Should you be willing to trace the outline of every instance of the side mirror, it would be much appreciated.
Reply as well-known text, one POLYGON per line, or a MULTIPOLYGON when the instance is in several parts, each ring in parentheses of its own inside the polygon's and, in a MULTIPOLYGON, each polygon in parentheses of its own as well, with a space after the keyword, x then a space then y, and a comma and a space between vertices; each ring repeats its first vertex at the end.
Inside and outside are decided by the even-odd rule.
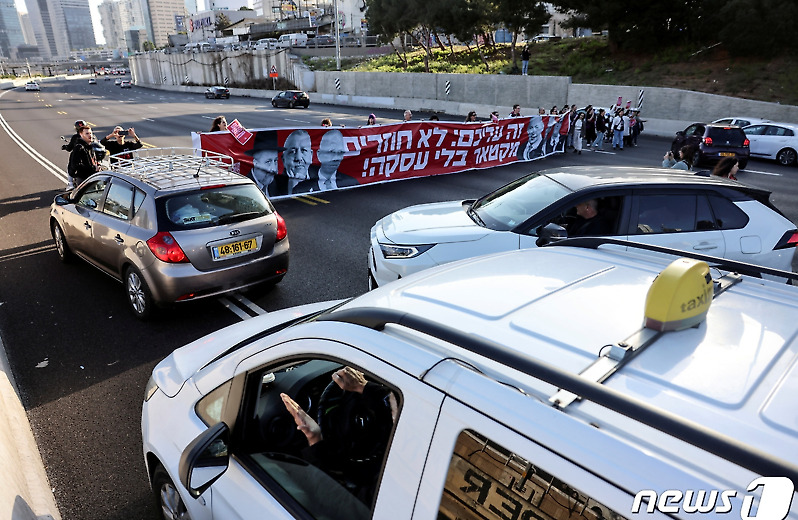
POLYGON ((197 498, 225 473, 229 465, 229 427, 221 421, 200 435, 186 447, 181 456, 179 464, 179 476, 182 484, 192 497, 197 498))
POLYGON ((64 194, 60 194, 55 197, 54 201, 56 205, 63 206, 68 204, 71 202, 69 198, 65 192, 64 194))
POLYGON ((684 137, 685 135, 684 131, 677 131, 676 133, 676 137, 684 137))
POLYGON ((564 227, 553 223, 548 223, 548 224, 541 226, 537 229, 537 234, 539 238, 536 241, 536 246, 541 247, 560 240, 567 238, 567 232, 564 227))

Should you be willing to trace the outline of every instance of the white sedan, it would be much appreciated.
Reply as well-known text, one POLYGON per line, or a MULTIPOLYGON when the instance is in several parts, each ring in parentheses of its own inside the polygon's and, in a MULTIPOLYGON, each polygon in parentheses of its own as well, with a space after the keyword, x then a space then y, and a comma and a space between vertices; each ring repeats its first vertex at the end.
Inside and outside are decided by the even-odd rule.
POLYGON ((31 81, 26 83, 25 88, 26 91, 40 91, 40 87, 37 82, 33 81, 31 81))
POLYGON ((778 161, 781 165, 795 165, 798 157, 798 125, 782 123, 762 123, 748 126, 743 129, 750 142, 750 153, 751 157, 770 159, 778 161))
POLYGON ((496 252, 534 247, 568 236, 606 236, 687 251, 790 271, 798 239, 798 229, 773 206, 769 199, 770 193, 732 181, 652 168, 606 167, 566 167, 530 174, 478 199, 418 205, 400 210, 381 219, 371 228, 368 260, 370 289, 422 270, 453 261, 496 252))

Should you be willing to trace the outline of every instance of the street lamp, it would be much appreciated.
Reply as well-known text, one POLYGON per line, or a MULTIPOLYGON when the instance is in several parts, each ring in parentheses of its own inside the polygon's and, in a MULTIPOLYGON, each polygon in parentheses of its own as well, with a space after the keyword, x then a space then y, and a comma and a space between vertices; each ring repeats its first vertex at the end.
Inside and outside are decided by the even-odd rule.
POLYGON ((338 0, 334 0, 334 22, 335 26, 336 52, 336 70, 341 70, 340 40, 339 20, 338 7, 338 0))

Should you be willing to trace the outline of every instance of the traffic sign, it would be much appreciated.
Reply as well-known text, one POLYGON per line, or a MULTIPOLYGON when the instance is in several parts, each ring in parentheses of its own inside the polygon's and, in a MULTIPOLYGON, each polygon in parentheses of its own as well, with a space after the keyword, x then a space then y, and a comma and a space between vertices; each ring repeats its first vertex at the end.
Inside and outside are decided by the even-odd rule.
POLYGON ((275 65, 272 65, 270 70, 269 77, 274 78, 280 77, 278 73, 275 65))
POLYGON ((224 77, 224 85, 228 85, 229 83, 229 77, 224 77))

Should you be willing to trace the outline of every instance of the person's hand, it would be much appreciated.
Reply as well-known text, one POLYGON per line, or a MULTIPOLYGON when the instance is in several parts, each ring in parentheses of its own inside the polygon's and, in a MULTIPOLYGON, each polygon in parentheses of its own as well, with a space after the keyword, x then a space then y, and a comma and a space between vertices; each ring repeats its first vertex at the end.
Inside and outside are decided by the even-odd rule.
POLYGON ((363 373, 348 366, 333 373, 332 380, 343 390, 362 394, 367 382, 363 373))
POLYGON ((302 432, 306 437, 310 446, 315 444, 322 440, 322 433, 320 428, 316 422, 289 396, 281 392, 280 396, 287 410, 294 418, 298 430, 302 432))

